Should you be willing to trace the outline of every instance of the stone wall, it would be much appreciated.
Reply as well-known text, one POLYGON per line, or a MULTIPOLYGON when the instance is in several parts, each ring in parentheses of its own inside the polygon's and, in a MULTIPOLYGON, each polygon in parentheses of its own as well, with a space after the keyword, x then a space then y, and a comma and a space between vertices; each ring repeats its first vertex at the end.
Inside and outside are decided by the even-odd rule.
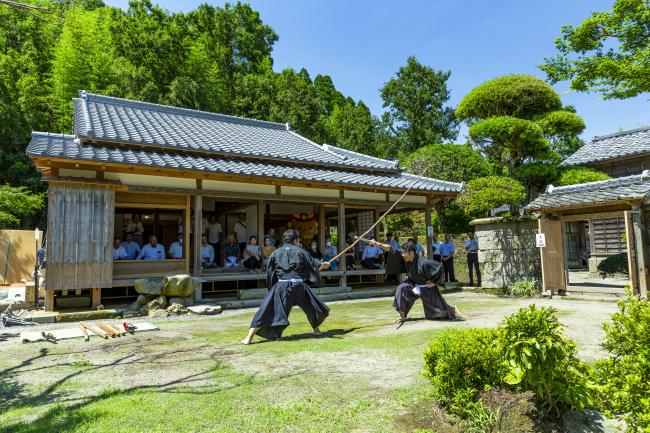
POLYGON ((487 288, 503 288, 508 287, 517 280, 534 278, 541 281, 541 265, 540 252, 535 243, 535 235, 538 230, 538 223, 536 219, 520 217, 515 219, 497 217, 474 220, 470 223, 474 228, 479 241, 479 260, 482 270, 482 287, 487 288))

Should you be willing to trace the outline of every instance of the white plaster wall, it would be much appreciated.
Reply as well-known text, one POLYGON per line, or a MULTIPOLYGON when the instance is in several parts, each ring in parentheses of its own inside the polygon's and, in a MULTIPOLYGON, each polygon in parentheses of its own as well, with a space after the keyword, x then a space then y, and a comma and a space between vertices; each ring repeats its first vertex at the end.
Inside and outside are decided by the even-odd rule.
POLYGON ((370 201, 376 201, 385 202, 385 194, 383 193, 366 192, 358 191, 351 191, 345 190, 344 196, 348 199, 352 199, 370 201))
POLYGON ((282 186, 281 191, 283 195, 287 195, 305 197, 317 197, 338 198, 339 194, 339 190, 335 189, 309 188, 282 186))
POLYGON ((248 183, 228 182, 223 181, 203 180, 202 185, 203 189, 210 190, 219 191, 234 192, 266 194, 275 194, 275 185, 264 185, 248 183))
MULTIPOLYGON (((407 195, 402 200, 402 202, 408 203, 421 204, 426 205, 427 201, 425 196, 421 196, 407 195)), ((390 199, 391 203, 395 202, 402 195, 396 194, 390 194, 390 199)))
POLYGON ((121 182, 126 185, 150 186, 155 187, 181 188, 192 189, 196 189, 196 181, 193 179, 189 179, 161 176, 153 176, 124 173, 114 173, 108 172, 104 174, 106 179, 122 181, 121 182))

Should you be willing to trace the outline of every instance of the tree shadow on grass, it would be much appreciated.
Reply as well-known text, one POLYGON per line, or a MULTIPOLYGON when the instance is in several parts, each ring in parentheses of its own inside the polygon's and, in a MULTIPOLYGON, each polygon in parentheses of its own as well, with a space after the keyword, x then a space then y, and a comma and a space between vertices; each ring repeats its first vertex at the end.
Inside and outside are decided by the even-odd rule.
MULTIPOLYGON (((374 328, 386 326, 389 324, 375 324, 373 325, 358 326, 347 328, 339 328, 329 329, 325 331, 322 331, 320 335, 316 335, 312 332, 308 332, 304 333, 294 334, 281 338, 282 341, 295 341, 305 339, 317 339, 334 338, 338 339, 345 335, 349 334, 362 329, 374 328)), ((270 340, 262 340, 265 341, 272 341, 270 340)))
MULTIPOLYGON (((222 384, 202 384, 208 379, 227 375, 231 369, 214 353, 200 360, 215 360, 212 366, 179 378, 152 385, 138 385, 123 389, 107 389, 94 395, 76 396, 63 391, 65 385, 81 374, 111 375, 111 372, 105 370, 127 363, 149 363, 131 354, 118 358, 109 363, 77 370, 54 382, 38 393, 27 396, 23 387, 13 376, 18 373, 23 373, 22 368, 32 365, 37 361, 49 356, 47 348, 41 348, 38 355, 27 359, 13 367, 0 371, 0 383, 4 385, 0 390, 3 398, 0 402, 0 414, 14 408, 33 408, 36 415, 29 421, 18 421, 4 426, 4 431, 26 433, 57 432, 69 432, 76 431, 85 424, 92 425, 102 416, 101 411, 83 411, 87 406, 117 397, 122 397, 141 392, 164 394, 211 395, 260 382, 281 381, 301 373, 293 372, 265 379, 257 379, 257 373, 246 375, 235 382, 230 378, 222 384), (43 411, 42 407, 53 403, 57 404, 43 411)), ((39 368, 45 370, 71 364, 50 364, 39 368)))

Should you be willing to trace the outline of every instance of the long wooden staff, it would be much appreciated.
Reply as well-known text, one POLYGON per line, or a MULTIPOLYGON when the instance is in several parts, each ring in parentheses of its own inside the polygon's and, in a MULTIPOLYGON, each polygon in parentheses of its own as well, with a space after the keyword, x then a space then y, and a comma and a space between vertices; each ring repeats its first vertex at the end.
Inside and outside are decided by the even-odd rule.
MULTIPOLYGON (((363 238, 376 227, 383 218, 387 216, 404 197, 408 194, 415 184, 415 181, 392 205, 371 227, 360 236, 357 236, 357 238, 351 245, 344 249, 338 254, 325 263, 331 263, 337 259, 342 256, 348 251, 354 247, 363 238)), ((426 173, 426 169, 418 176, 421 177, 426 173)), ((339 234, 339 236, 344 235, 346 234, 339 234)))

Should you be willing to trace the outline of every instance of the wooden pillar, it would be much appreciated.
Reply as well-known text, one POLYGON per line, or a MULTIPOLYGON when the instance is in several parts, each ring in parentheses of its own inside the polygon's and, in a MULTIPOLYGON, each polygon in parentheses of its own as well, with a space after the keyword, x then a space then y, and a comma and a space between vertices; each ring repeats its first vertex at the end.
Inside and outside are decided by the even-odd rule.
POLYGON ((185 271, 189 276, 191 268, 190 257, 191 256, 190 251, 190 234, 191 204, 191 199, 189 193, 186 197, 186 203, 183 220, 183 244, 184 242, 183 252, 185 260, 185 271))
POLYGON ((545 235, 546 246, 541 248, 540 254, 541 258, 542 278, 543 289, 551 292, 551 294, 566 291, 566 283, 564 267, 564 248, 562 236, 562 222, 557 220, 543 219, 538 220, 539 228, 539 232, 545 235))
POLYGON ((258 200, 257 210, 258 214, 257 235, 258 245, 262 246, 264 245, 265 227, 264 220, 265 222, 265 202, 262 200, 258 200))
POLYGON ((325 245, 326 230, 325 206, 321 204, 319 207, 319 249, 322 254, 326 246, 325 245))
POLYGON ((202 275, 201 264, 201 242, 202 208, 202 195, 196 194, 194 198, 194 230, 193 237, 194 245, 193 249, 194 257, 194 274, 198 276, 202 275))
POLYGON ((642 211, 638 206, 634 206, 632 213, 632 219, 634 231, 636 254, 636 258, 638 270, 639 296, 643 299, 648 299, 648 283, 650 283, 650 279, 648 276, 648 258, 647 256, 648 252, 645 245, 645 232, 644 215, 642 215, 642 211))
POLYGON ((54 290, 46 287, 45 292, 44 310, 50 312, 54 311, 54 290))
POLYGON ((628 264, 630 283, 634 294, 639 294, 639 269, 637 263, 637 255, 635 237, 632 213, 629 211, 625 211, 624 214, 626 241, 628 260, 628 264))
POLYGON ((92 309, 96 309, 101 303, 101 288, 92 288, 91 291, 91 307, 92 309))
MULTIPOLYGON (((345 249, 345 242, 346 238, 345 229, 345 205, 343 201, 340 201, 338 209, 338 243, 339 253, 345 249)), ((340 277, 339 284, 340 287, 347 287, 346 257, 344 255, 339 258, 339 268, 342 272, 342 276, 340 277)))
POLYGON ((433 235, 431 223, 432 212, 432 208, 429 203, 425 209, 425 229, 427 258, 431 258, 433 254, 433 245, 431 233, 433 235))
MULTIPOLYGON (((374 236, 377 241, 384 240, 380 238, 380 236, 379 229, 380 231, 379 224, 374 230, 374 236)), ((379 212, 378 208, 374 208, 373 211, 373 225, 379 218, 379 212)))

